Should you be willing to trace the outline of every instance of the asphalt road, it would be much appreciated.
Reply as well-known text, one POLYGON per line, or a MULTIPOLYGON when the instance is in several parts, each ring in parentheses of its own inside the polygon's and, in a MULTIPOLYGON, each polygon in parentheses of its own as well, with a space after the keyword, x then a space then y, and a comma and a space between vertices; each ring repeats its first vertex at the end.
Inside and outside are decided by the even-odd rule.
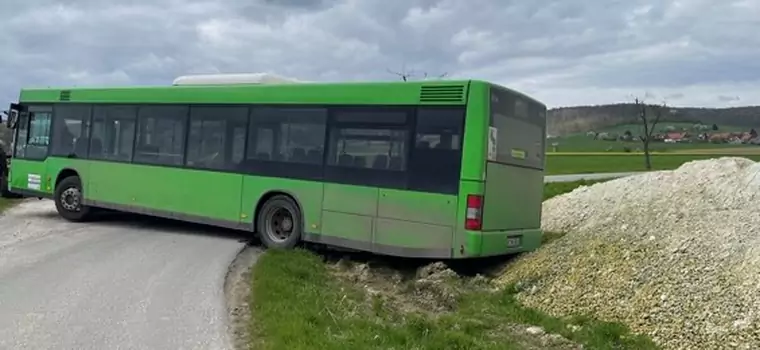
POLYGON ((579 174, 557 175, 553 175, 545 176, 545 182, 569 182, 583 180, 597 180, 618 178, 637 174, 640 172, 620 172, 618 173, 601 173, 579 174))
POLYGON ((245 244, 243 235, 228 231, 130 215, 116 214, 94 223, 78 224, 66 222, 57 216, 52 202, 33 199, 7 211, 0 219, 0 349, 98 349, 231 349, 226 326, 227 314, 223 289, 224 279, 230 263, 245 244))

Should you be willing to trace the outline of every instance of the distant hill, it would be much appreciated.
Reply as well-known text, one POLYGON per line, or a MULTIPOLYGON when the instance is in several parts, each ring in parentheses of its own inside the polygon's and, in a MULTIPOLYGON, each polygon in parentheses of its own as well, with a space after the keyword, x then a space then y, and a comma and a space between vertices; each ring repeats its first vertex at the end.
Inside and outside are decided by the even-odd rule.
MULTIPOLYGON (((624 124, 638 123, 636 106, 630 103, 625 104, 617 104, 592 106, 562 107, 549 110, 547 114, 547 131, 549 135, 559 136, 624 124)), ((672 107, 663 121, 693 123, 728 125, 740 127, 755 128, 760 127, 760 106, 749 106, 751 107, 716 108, 672 107)))

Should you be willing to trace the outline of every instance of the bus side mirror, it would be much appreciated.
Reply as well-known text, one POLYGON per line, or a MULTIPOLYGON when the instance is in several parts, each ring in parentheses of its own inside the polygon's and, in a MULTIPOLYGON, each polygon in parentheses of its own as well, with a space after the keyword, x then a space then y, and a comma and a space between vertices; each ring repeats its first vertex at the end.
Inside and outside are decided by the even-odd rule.
POLYGON ((9 129, 14 129, 16 126, 18 119, 18 112, 15 110, 11 110, 6 113, 7 115, 6 124, 9 129))
POLYGON ((17 124, 18 120, 19 113, 23 111, 24 107, 20 104, 12 103, 10 107, 9 111, 5 112, 7 116, 6 121, 6 126, 11 129, 15 128, 17 124))

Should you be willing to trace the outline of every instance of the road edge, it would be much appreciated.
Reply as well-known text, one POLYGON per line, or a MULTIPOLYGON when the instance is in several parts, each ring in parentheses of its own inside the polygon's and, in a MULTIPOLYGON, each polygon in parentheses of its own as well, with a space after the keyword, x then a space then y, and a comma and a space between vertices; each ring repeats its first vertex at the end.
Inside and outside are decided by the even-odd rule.
POLYGON ((252 269, 262 251, 262 249, 250 243, 246 243, 239 251, 231 263, 225 276, 223 290, 224 288, 225 306, 226 306, 228 342, 232 349, 248 349, 250 341, 250 322, 252 315, 250 306, 251 284, 251 275, 252 269))

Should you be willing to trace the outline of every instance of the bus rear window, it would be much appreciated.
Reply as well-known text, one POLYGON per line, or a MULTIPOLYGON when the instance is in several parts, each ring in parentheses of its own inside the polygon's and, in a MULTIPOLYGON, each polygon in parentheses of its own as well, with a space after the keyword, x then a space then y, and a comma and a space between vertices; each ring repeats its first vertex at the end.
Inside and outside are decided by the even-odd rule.
POLYGON ((544 169, 545 130, 546 124, 545 115, 546 111, 545 107, 526 98, 497 87, 491 87, 491 106, 488 143, 488 160, 500 163, 538 169, 544 169))

